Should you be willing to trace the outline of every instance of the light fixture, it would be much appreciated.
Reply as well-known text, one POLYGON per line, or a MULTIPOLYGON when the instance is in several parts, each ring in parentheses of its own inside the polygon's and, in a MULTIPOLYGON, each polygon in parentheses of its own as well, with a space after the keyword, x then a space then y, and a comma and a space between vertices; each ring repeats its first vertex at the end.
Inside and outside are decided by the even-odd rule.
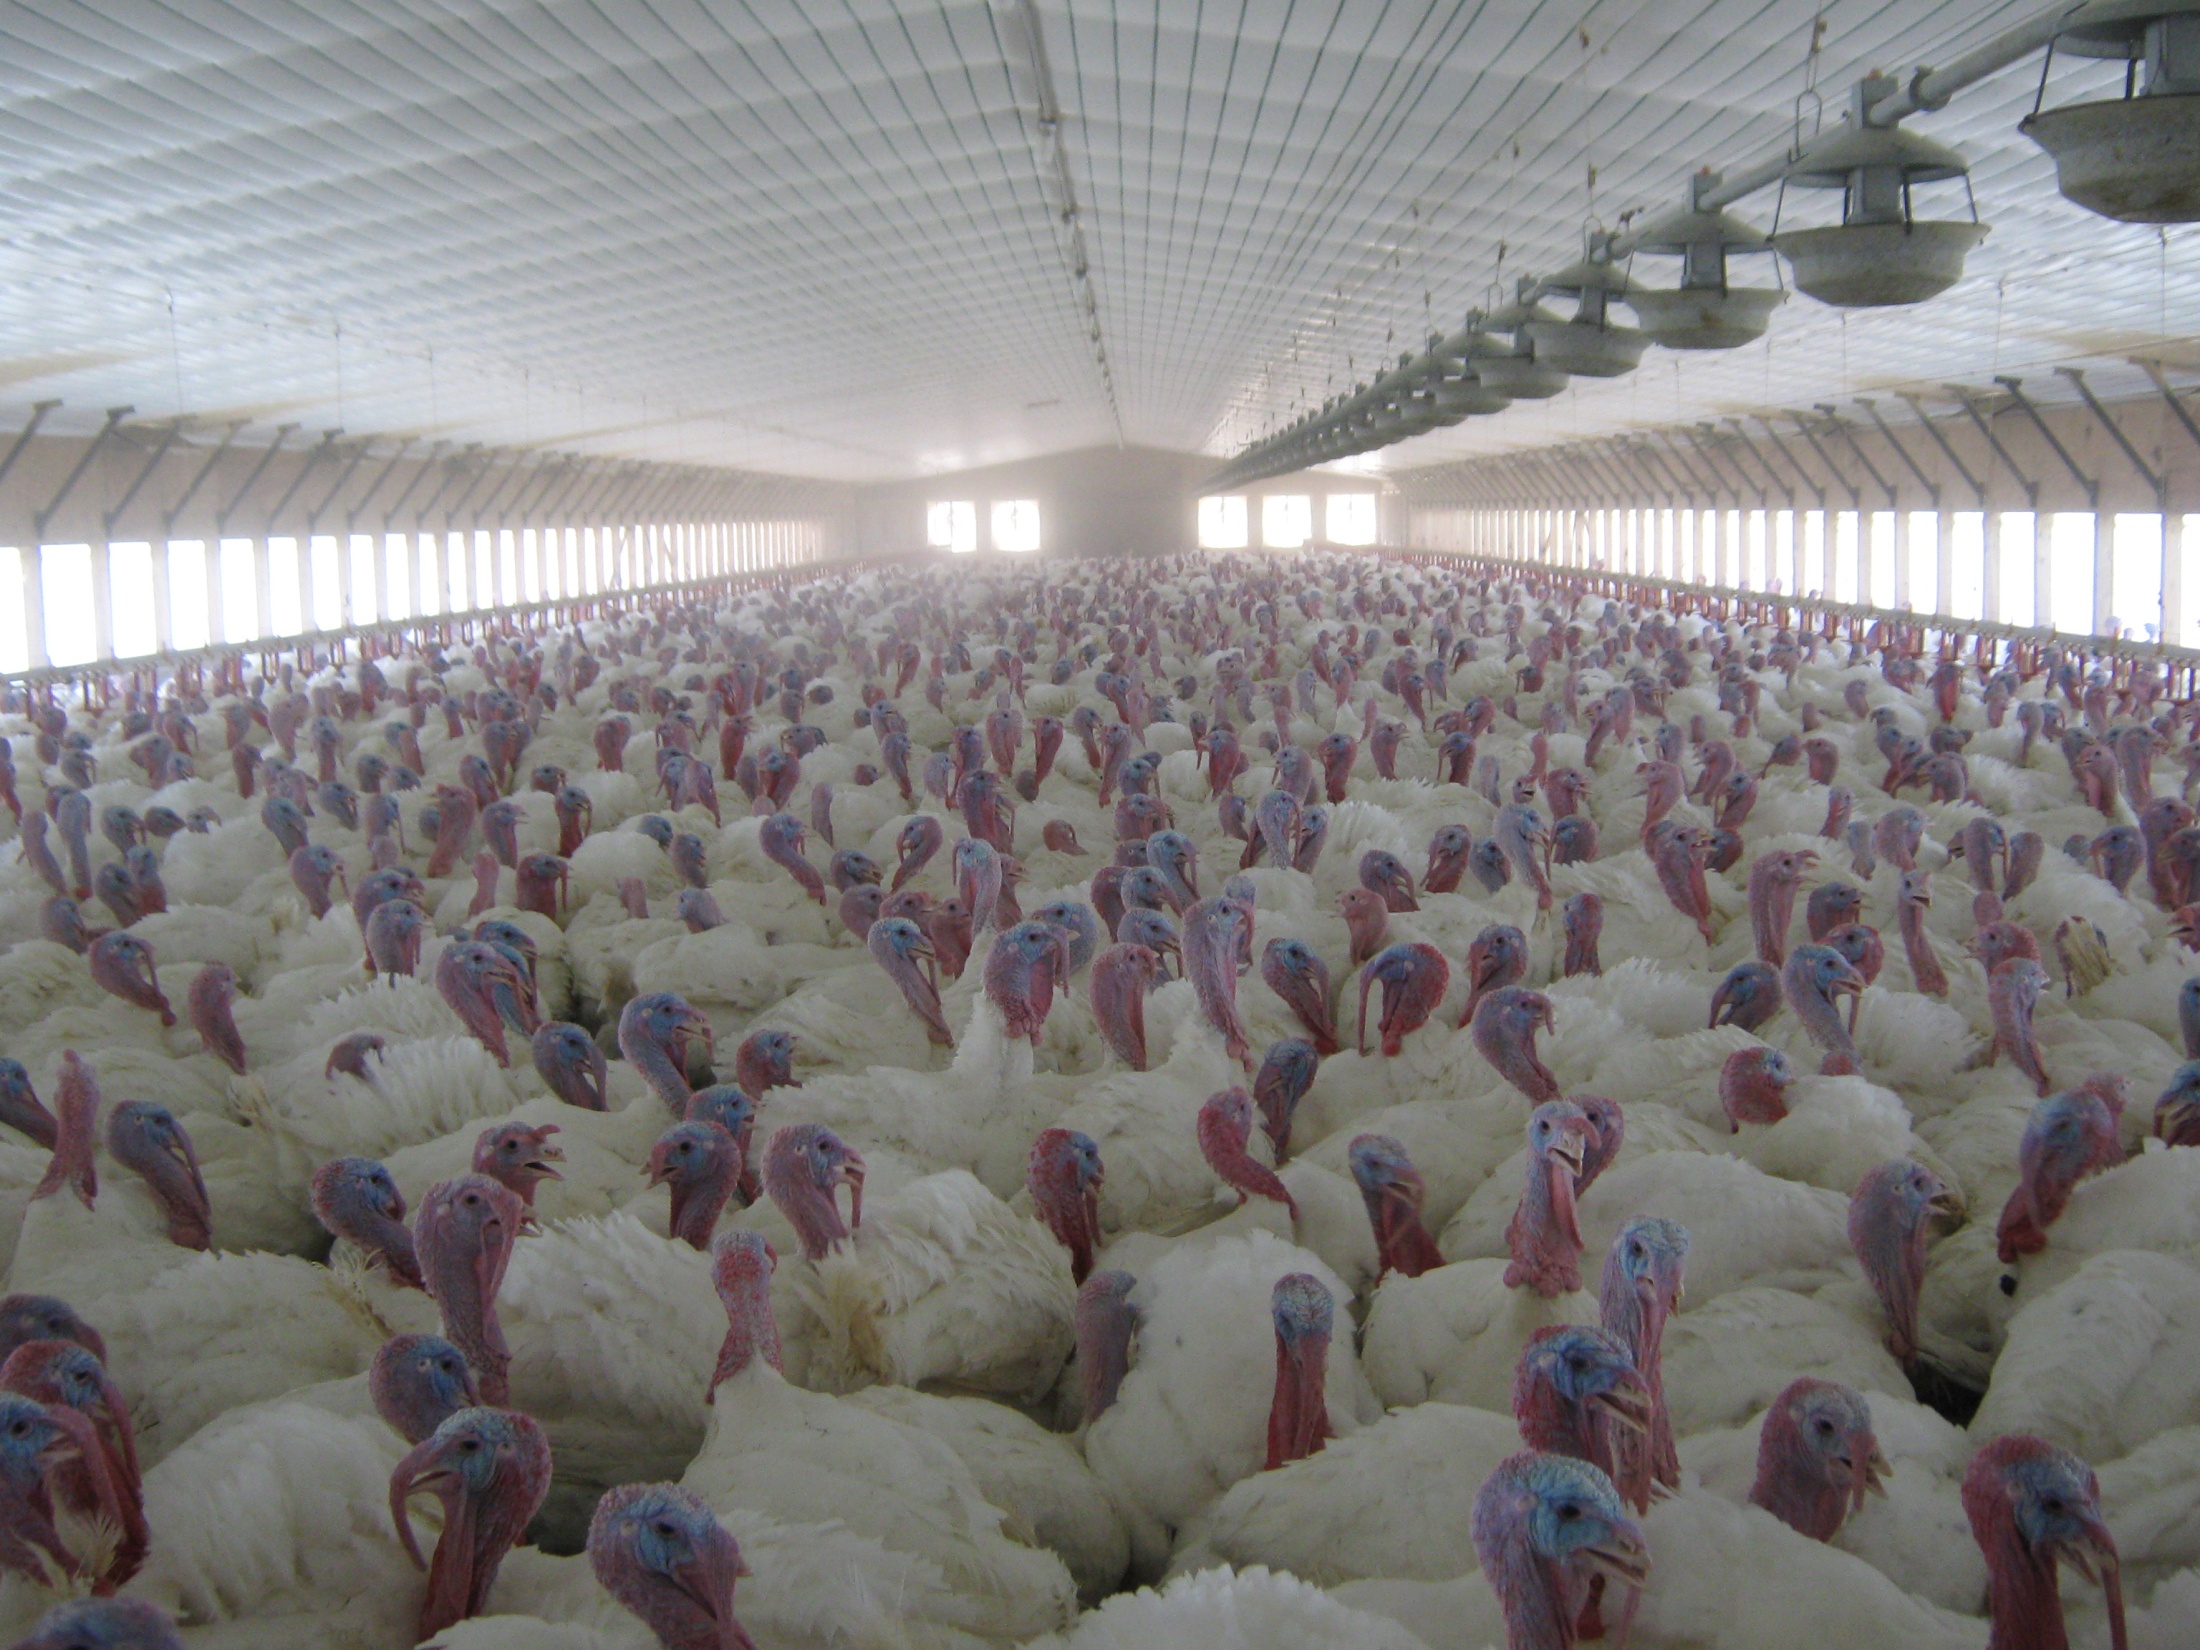
POLYGON ((1916 303, 1936 295, 1960 279, 1968 253, 1985 237, 1987 227, 1973 220, 1919 220, 1914 216, 1912 192, 1920 183, 1968 179, 1967 165, 1956 151, 1898 126, 1872 126, 1866 117, 1870 103, 1891 90, 1886 80, 1869 76, 1856 90, 1855 106, 1846 127, 1808 145, 1782 175, 1783 187, 1842 190, 1842 221, 1839 225, 1778 232, 1773 245, 1788 261, 1797 288, 1817 300, 1840 307, 1875 307, 1916 303))
POLYGON ((2070 14, 2048 49, 2076 56, 2123 60, 2127 65, 2123 97, 2035 110, 2019 127, 2055 160, 2061 194, 2088 210, 2126 222, 2160 223, 2200 221, 2200 0, 2093 0, 2070 14))
POLYGON ((1695 204, 1702 191, 1721 182, 1717 172, 1699 171, 1690 187, 1690 204, 1654 218, 1637 233, 1634 252, 1652 256, 1678 256, 1682 261, 1679 289, 1662 289, 1631 282, 1625 298, 1653 343, 1676 350, 1730 349, 1752 342, 1766 332, 1772 312, 1788 296, 1783 288, 1739 288, 1729 285, 1727 259, 1734 254, 1767 254, 1773 250, 1769 238, 1726 212, 1704 209, 1695 204))

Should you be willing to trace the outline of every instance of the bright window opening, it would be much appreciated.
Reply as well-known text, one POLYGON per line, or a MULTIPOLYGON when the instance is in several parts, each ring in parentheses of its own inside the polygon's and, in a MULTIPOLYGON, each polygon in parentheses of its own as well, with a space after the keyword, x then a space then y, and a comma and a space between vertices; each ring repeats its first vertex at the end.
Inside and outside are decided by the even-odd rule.
POLYGON ((977 548, 976 511, 974 501, 939 501, 927 504, 927 542, 929 546, 958 554, 973 553, 977 548))
POLYGON ((1292 549, 1304 546, 1312 536, 1312 518, 1311 499, 1309 495, 1270 495, 1263 498, 1261 518, 1263 544, 1270 548, 1292 549))
POLYGON ((442 570, 442 543, 438 536, 431 534, 413 534, 415 611, 421 615, 435 615, 444 610, 445 588, 442 570))
POLYGON ((1984 617, 1984 515, 1977 512, 1958 512, 1952 518, 1951 542, 1953 565, 1953 586, 1947 594, 1946 610, 1952 617, 1976 621, 1984 617))
POLYGON ((206 547, 203 541, 171 541, 168 546, 168 571, 170 588, 171 644, 177 651, 192 651, 209 646, 213 640, 210 607, 210 591, 206 547))
POLYGON ((219 544, 219 569, 222 617, 222 639, 230 644, 254 641, 262 634, 256 557, 253 541, 246 539, 222 539, 219 544))
POLYGON ((333 536, 315 535, 308 542, 311 578, 310 628, 321 631, 333 631, 343 628, 343 590, 338 542, 333 536))
POLYGON ((158 647, 151 545, 143 541, 111 544, 108 551, 115 656, 125 658, 154 654, 158 647))
POLYGON ((347 536, 350 570, 351 612, 350 623, 357 625, 374 624, 381 618, 377 587, 377 572, 380 546, 371 535, 355 534, 347 536))
POLYGON ((1247 500, 1241 495, 1202 497, 1198 504, 1198 541, 1201 548, 1221 550, 1246 548, 1249 542, 1247 500))
POLYGON ((1903 594, 1897 587, 1895 550, 1896 524, 1893 512, 1872 512, 1860 517, 1859 530, 1866 536, 1869 561, 1869 588, 1859 599, 1869 605, 1884 608, 1900 608, 1903 604, 1903 594))
POLYGON ((294 538, 271 538, 264 541, 270 572, 270 595, 267 633, 278 636, 298 635, 307 627, 302 605, 299 547, 294 538))
POLYGON ((1013 553, 1032 553, 1040 548, 1040 510, 1036 500, 1010 500, 993 503, 991 514, 992 541, 996 550, 1013 553))
POLYGON ((2162 589, 2162 516, 2150 514, 2119 514, 2113 518, 2111 577, 2111 614, 2121 632, 2139 640, 2160 640, 2162 589))
POLYGON ((2049 517, 2048 586, 2045 611, 2040 620, 2059 632, 2090 634, 2095 627, 2094 589, 2095 523, 2092 513, 2065 513, 2049 517))
POLYGON ((384 571, 387 606, 386 618, 394 620, 411 618, 411 561, 412 541, 408 534, 385 534, 378 547, 384 571))
POLYGON ((1944 611, 1942 605, 1944 594, 1939 587, 1940 563, 1940 518, 1936 513, 1908 512, 1910 586, 1905 604, 1914 611, 1930 614, 1944 611))
POLYGON ((1373 545, 1378 537, 1378 511, 1376 495, 1369 493, 1329 494, 1325 508, 1325 537, 1331 543, 1354 546, 1373 545))
POLYGON ((41 581, 49 662, 57 666, 88 663, 97 656, 97 637, 94 619, 92 553, 89 544, 45 545, 42 555, 41 581))

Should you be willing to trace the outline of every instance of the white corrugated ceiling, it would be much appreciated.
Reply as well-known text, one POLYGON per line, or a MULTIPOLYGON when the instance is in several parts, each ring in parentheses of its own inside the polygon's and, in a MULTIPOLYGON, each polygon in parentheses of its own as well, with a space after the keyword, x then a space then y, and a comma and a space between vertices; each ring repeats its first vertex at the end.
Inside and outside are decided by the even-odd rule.
MULTIPOLYGON (((1482 297, 1505 244, 1507 274, 1564 262, 1588 219, 1671 200, 1697 164, 1746 161, 1783 136, 1804 78, 1810 9, 1755 0, 1457 4, 1449 0, 1038 0, 1096 315, 1084 310, 1016 0, 134 0, 0 9, 0 420, 56 395, 80 428, 106 407, 598 451, 867 481, 1113 441, 1223 452, 1482 297)), ((1708 358, 1652 354, 1642 373, 1394 448, 1384 462, 1404 465, 1718 409, 2118 356, 2200 331, 2200 235, 2112 226, 2060 201, 2045 159, 2016 132, 2035 74, 2020 67, 1917 126, 1966 149, 1992 236, 1962 287, 1923 309, 1842 316, 1797 299, 1776 320, 1771 345, 1708 358)), ((1942 60, 2032 9, 1977 0, 1858 0, 1829 6, 1819 81, 1835 101, 1858 70, 1942 60)))

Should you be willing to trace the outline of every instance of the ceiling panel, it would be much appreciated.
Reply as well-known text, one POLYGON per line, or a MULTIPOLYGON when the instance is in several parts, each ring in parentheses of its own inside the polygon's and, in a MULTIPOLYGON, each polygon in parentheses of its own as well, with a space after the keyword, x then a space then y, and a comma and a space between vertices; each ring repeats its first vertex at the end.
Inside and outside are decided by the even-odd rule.
MULTIPOLYGON (((1098 323, 1085 313, 1013 0, 130 0, 0 11, 0 420, 61 395, 60 427, 96 425, 102 406, 599 452, 867 481, 1112 441, 1223 453, 1465 312, 1497 279, 1571 258, 1585 225, 1672 200, 1696 165, 1749 160, 1787 132, 1805 81, 1810 13, 1768 0, 1583 0, 1567 5, 1422 0, 1037 0, 1098 323)), ((2045 159, 2015 131, 2036 77, 2022 66, 1916 125, 1966 149, 1992 235, 1962 287, 1918 310, 1844 316, 1795 299, 1764 346, 1707 358, 1652 353, 1641 373, 1424 438, 1380 456, 1392 468, 1770 402, 2115 357, 2200 331, 2200 236, 2112 226, 2060 201, 2045 159)), ((1818 82, 1834 100, 1862 68, 1943 60, 2030 9, 1978 0, 1860 0, 1828 6, 1818 82)))

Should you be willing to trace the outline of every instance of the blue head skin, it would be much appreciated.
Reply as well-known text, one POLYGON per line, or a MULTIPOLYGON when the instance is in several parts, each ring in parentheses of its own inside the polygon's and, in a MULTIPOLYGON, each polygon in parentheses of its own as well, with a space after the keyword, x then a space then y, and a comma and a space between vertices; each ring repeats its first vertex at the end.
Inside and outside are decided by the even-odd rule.
POLYGON ((1574 1611, 1593 1577, 1600 1576, 1637 1588, 1648 1578, 1650 1558, 1641 1530, 1628 1515, 1608 1476, 1587 1461, 1529 1450, 1503 1461, 1477 1492, 1470 1528, 1483 1571, 1503 1607, 1510 1643, 1523 1647, 1565 1646, 1573 1640, 1574 1611))
POLYGON ((1665 1320, 1678 1307, 1691 1240, 1687 1227, 1662 1217, 1636 1216, 1620 1229, 1607 1255, 1600 1285, 1600 1314, 1603 1328, 1628 1347, 1639 1368, 1653 1365, 1665 1320))
POLYGON ((1145 852, 1148 865, 1162 877, 1172 906, 1181 912, 1198 898, 1196 886, 1196 849, 1190 838, 1171 828, 1152 833, 1146 840, 1145 852))
POLYGON ((1289 1273, 1278 1280, 1272 1291, 1271 1313, 1276 1339, 1276 1378, 1268 1429, 1268 1470, 1315 1453, 1330 1435, 1325 1398, 1326 1361, 1334 1323, 1335 1303, 1328 1289, 1308 1273, 1289 1273))
POLYGON ((411 1234, 404 1224, 406 1205, 387 1169, 379 1162, 359 1155, 334 1160, 318 1169, 310 1181, 309 1200, 318 1222, 333 1235, 350 1241, 387 1266, 397 1280, 419 1288, 422 1279, 411 1234))
POLYGON ((1513 1393, 1514 1414, 1529 1445, 1593 1460, 1610 1469, 1607 1418, 1636 1429, 1648 1424, 1647 1389, 1627 1347, 1603 1330, 1580 1325, 1563 1325, 1540 1331, 1525 1350, 1516 1371, 1513 1393))
POLYGON ((694 1035, 710 1040, 709 1021, 675 992, 654 992, 633 998, 622 1011, 617 1034, 621 1051, 649 1085, 677 1115, 683 1114, 690 1090, 686 1076, 686 1039, 694 1035))
POLYGON ((63 1603, 48 1613, 29 1637, 21 1641, 15 1650, 183 1650, 183 1643, 165 1612, 142 1600, 119 1598, 85 1598, 63 1603))
POLYGON ((1069 957, 1069 972, 1073 976, 1085 968, 1101 945, 1104 934, 1098 918, 1089 905, 1081 901, 1064 899, 1050 903, 1033 914, 1033 920, 1062 932, 1066 938, 1069 957))
POLYGON ((125 1101, 114 1106, 108 1118, 106 1140, 111 1157, 142 1176, 167 1215, 169 1238, 180 1246, 203 1249, 210 1245, 211 1205, 189 1136, 168 1108, 150 1101, 125 1101))
POLYGON ((2113 1645, 2127 1643, 2117 1547, 2101 1515, 2097 1478, 2085 1461, 2043 1439, 2018 1433, 1993 1439, 1976 1453, 1964 1477, 1961 1496, 1967 1519, 1989 1566, 1988 1611, 1995 1627, 1989 1650, 2046 1650, 2066 1643, 2056 1568, 2063 1561, 2103 1586, 2113 1645))
POLYGON ((20 1061, 0 1056, 0 1122, 16 1129, 51 1151, 59 1129, 56 1121, 37 1096, 27 1070, 20 1061))
POLYGON ((104 1340, 65 1302, 54 1296, 19 1294, 0 1298, 0 1363, 20 1346, 36 1340, 69 1341, 85 1348, 103 1362, 106 1355, 104 1340))
POLYGON ((1711 1001, 1710 1026, 1733 1025, 1741 1029, 1753 1031, 1771 1019, 1783 1005, 1779 973, 1763 961, 1751 960, 1737 965, 1725 976, 1711 1001))
POLYGON ((601 1586, 652 1630, 662 1644, 684 1650, 753 1650, 752 1642, 731 1615, 736 1580, 747 1572, 736 1543, 703 1499, 673 1484, 627 1484, 607 1492, 597 1506, 586 1543, 590 1564, 601 1586))
POLYGON ((2200 1145, 2200 1060, 2193 1060, 2176 1069, 2168 1086, 2157 1101, 2154 1116, 2154 1129, 2158 1137, 2173 1144, 2200 1145))
POLYGON ((2045 1227, 2060 1215, 2081 1177, 2122 1160, 2121 1142, 2107 1107, 2099 1097, 2080 1088, 2053 1095, 2033 1107, 2019 1145, 2021 1185, 2001 1216, 1999 1249, 2005 1263, 2045 1246, 2045 1227))
POLYGON ((828 876, 838 890, 845 892, 849 887, 858 884, 879 885, 883 876, 882 868, 868 855, 857 849, 842 849, 835 853, 830 862, 828 876))
POLYGON ((1142 945, 1162 956, 1172 953, 1181 954, 1181 938, 1178 925, 1166 912, 1140 908, 1126 910, 1117 927, 1118 943, 1142 945))
POLYGON ((477 1407, 481 1401, 471 1372, 458 1348, 437 1334, 406 1334, 391 1338, 377 1353, 370 1367, 370 1393, 377 1413, 410 1444, 419 1444, 457 1411, 477 1407))
POLYGON ((2178 1014, 2187 1060, 2200 1060, 2200 975, 2187 980, 2180 989, 2178 1000, 2178 1014))
POLYGON ((737 1140, 744 1140, 746 1132, 753 1127, 757 1102, 734 1084, 718 1084, 696 1091, 689 1101, 687 1116, 688 1121, 715 1123, 737 1140))
POLYGON ((1321 1058, 1311 1043, 1301 1038, 1283 1038, 1272 1044, 1265 1052, 1251 1088, 1265 1128, 1276 1141, 1279 1158, 1287 1149, 1291 1116, 1314 1080, 1321 1058))
POLYGON ((530 1051, 535 1069, 558 1098, 583 1109, 605 1110, 605 1062, 601 1049, 582 1027, 566 1022, 548 1021, 531 1038, 530 1051))
POLYGON ((637 831, 653 840, 660 848, 669 852, 675 836, 675 830, 670 821, 661 816, 652 814, 641 816, 636 822, 637 831))

